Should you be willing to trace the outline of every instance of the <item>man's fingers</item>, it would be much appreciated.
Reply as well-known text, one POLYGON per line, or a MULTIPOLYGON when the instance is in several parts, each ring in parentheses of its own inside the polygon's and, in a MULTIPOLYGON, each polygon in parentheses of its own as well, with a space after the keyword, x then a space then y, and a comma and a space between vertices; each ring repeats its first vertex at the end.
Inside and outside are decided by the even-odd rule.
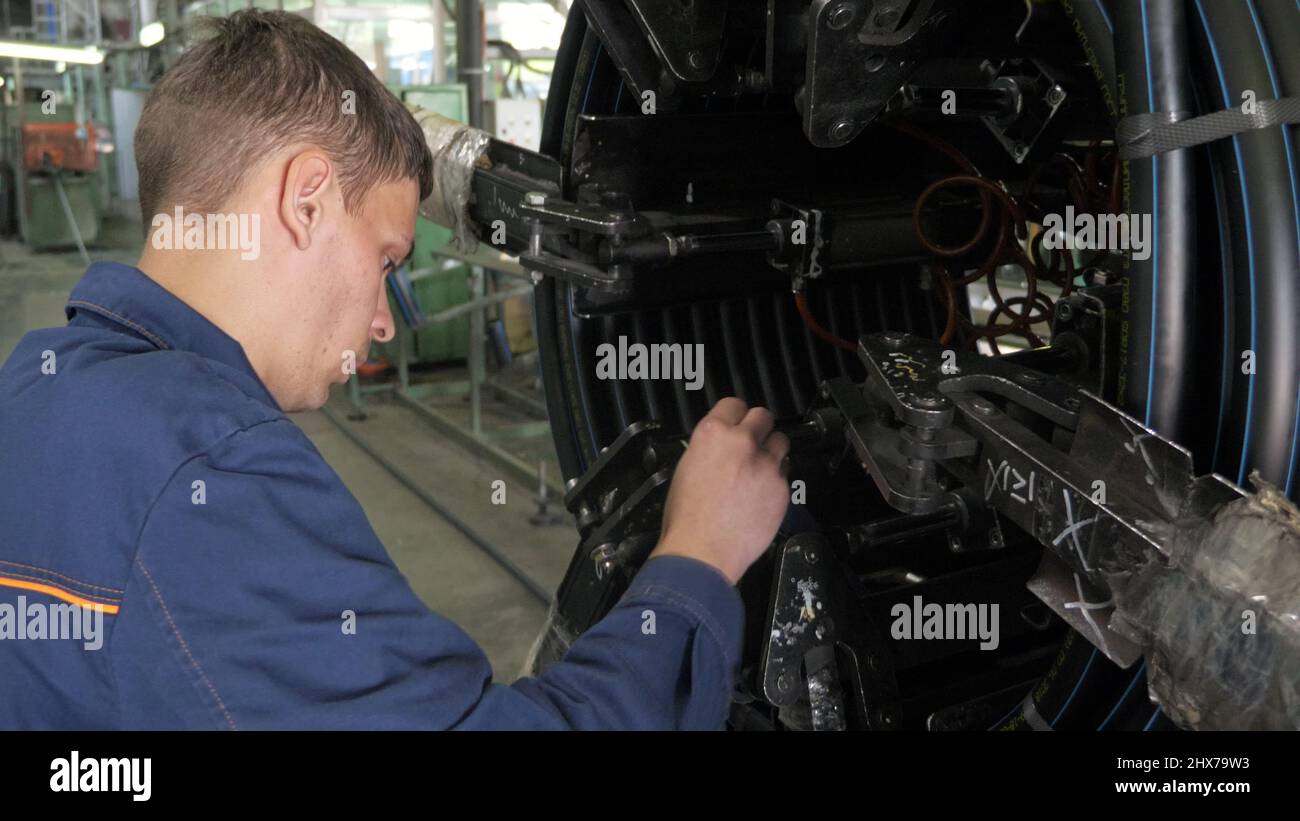
POLYGON ((717 402, 708 415, 731 426, 740 424, 749 409, 745 402, 735 397, 725 397, 717 402))
POLYGON ((755 407, 748 410, 738 425, 750 434, 758 446, 762 447, 775 425, 774 417, 766 408, 755 407))
POLYGON ((788 454, 791 446, 790 440, 786 434, 778 431, 768 436, 763 446, 765 450, 772 454, 779 463, 783 462, 788 454))

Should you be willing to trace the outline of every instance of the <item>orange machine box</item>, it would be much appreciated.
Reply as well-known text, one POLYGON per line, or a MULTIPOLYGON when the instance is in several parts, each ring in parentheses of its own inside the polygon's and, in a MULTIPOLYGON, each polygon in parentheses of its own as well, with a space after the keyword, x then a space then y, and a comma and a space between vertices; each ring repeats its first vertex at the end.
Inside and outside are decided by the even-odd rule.
POLYGON ((44 169, 47 155, 52 166, 67 171, 93 172, 96 168, 97 158, 94 125, 89 123, 56 122, 52 123, 25 123, 22 128, 24 167, 29 173, 44 169))

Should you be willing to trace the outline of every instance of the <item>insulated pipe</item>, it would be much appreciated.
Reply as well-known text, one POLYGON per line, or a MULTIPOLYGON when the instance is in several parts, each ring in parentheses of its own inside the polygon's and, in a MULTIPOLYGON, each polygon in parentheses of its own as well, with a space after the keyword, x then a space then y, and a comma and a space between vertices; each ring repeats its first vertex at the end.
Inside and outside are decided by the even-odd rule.
POLYGON ((454 244, 463 250, 473 250, 477 241, 471 231, 467 210, 473 175, 476 168, 488 166, 485 153, 491 136, 476 128, 415 106, 407 106, 421 128, 432 156, 433 191, 420 205, 419 212, 422 217, 452 230, 454 244))
MULTIPOLYGON (((1130 246, 1134 230, 1150 225, 1141 259, 1137 248, 1126 254, 1124 329, 1121 333, 1121 370, 1117 395, 1118 404, 1161 433, 1179 442, 1197 441, 1192 429, 1195 422, 1209 418, 1186 397, 1204 394, 1198 374, 1193 322, 1197 295, 1203 288, 1196 278, 1195 252, 1196 219, 1193 150, 1184 149, 1124 162, 1125 213, 1130 219, 1130 246)), ((1120 118, 1153 113, 1171 113, 1173 120, 1186 120, 1195 112, 1187 75, 1187 38, 1184 3, 1180 0, 1140 0, 1119 5, 1115 36, 1120 118)), ((1216 272, 1203 266, 1199 269, 1208 277, 1215 277, 1216 272)))
POLYGON ((1117 116, 1118 104, 1115 85, 1116 71, 1115 59, 1114 21, 1107 7, 1099 0, 1062 0, 1062 7, 1071 20, 1071 24, 1088 60, 1108 111, 1113 118, 1117 116))
MULTIPOLYGON (((1251 0, 1255 23, 1261 40, 1271 57, 1271 71, 1275 97, 1300 97, 1300 6, 1292 0, 1251 0)), ((1293 125, 1284 127, 1283 136, 1286 143, 1292 199, 1292 208, 1296 223, 1297 238, 1300 239, 1300 153, 1300 126, 1293 125)), ((1300 481, 1297 477, 1300 467, 1300 380, 1297 380, 1297 414, 1293 427, 1291 447, 1288 459, 1287 482, 1283 489, 1293 500, 1300 501, 1300 481)))
MULTIPOLYGON (((1237 336, 1232 362, 1238 371, 1254 367, 1233 387, 1245 389, 1245 414, 1241 417, 1240 448, 1231 477, 1244 486, 1251 472, 1258 470, 1264 480, 1282 487, 1288 485, 1296 444, 1297 386, 1300 382, 1300 349, 1293 336, 1300 323, 1300 293, 1295 276, 1300 264, 1292 171, 1296 163, 1287 133, 1280 126, 1246 132, 1231 138, 1240 173, 1236 182, 1244 209, 1245 232, 1231 236, 1235 246, 1245 245, 1247 268, 1248 325, 1237 336)), ((1251 3, 1221 3, 1193 0, 1209 47, 1197 56, 1210 64, 1211 75, 1217 82, 1216 107, 1227 108, 1274 97, 1274 69, 1251 3)))

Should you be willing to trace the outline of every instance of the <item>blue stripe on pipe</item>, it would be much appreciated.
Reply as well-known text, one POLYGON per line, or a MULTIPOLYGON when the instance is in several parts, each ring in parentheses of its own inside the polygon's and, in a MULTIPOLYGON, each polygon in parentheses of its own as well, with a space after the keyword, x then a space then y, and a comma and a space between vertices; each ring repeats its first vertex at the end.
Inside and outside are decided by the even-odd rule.
MULTIPOLYGON (((1114 30, 1113 23, 1102 0, 1094 0, 1094 2, 1102 16, 1108 28, 1113 34, 1114 30)), ((1300 5, 1300 0, 1297 0, 1298 5, 1300 5)))
MULTIPOLYGON (((1293 213, 1296 223, 1298 258, 1300 258, 1300 191, 1298 187, 1294 148, 1289 126, 1283 125, 1281 129, 1286 149, 1293 203, 1293 213)), ((1246 0, 1252 19, 1266 61, 1275 100, 1282 98, 1282 92, 1271 50, 1260 22, 1254 0, 1246 0)), ((1300 384, 1298 384, 1295 420, 1293 424, 1292 441, 1284 492, 1289 496, 1293 486, 1297 456, 1297 446, 1300 442, 1300 384)), ((1300 0, 1296 1, 1300 7, 1300 0)))
POLYGON ((1147 732, 1151 730, 1160 716, 1161 714, 1161 710, 1158 706, 1143 729, 1143 732, 1147 732))
MULTIPOLYGON (((1221 263, 1223 275, 1221 279, 1223 319, 1222 367, 1218 418, 1214 446, 1211 461, 1211 466, 1217 466, 1231 383, 1232 363, 1228 330, 1231 326, 1231 310, 1230 289, 1228 272, 1231 266, 1230 241, 1226 232, 1226 207, 1217 184, 1212 185, 1215 199, 1221 263)), ((1206 153, 1212 155, 1210 145, 1206 144, 1206 153)))
MULTIPOLYGON (((1159 243, 1160 228, 1159 223, 1159 182, 1160 158, 1158 154, 1152 157, 1152 277, 1150 333, 1151 341, 1148 356, 1148 378, 1146 390, 1146 406, 1144 424, 1149 428, 1152 424, 1152 417, 1155 365, 1157 360, 1159 292, 1160 288, 1159 243)), ((1141 0, 1142 33, 1146 68, 1148 99, 1148 111, 1156 112, 1152 74, 1147 0, 1141 0)))
MULTIPOLYGON (((1255 245, 1243 156, 1239 136, 1233 135, 1234 149, 1238 165, 1238 175, 1242 192, 1246 228, 1249 269, 1250 303, 1250 339, 1251 351, 1257 351, 1257 327, 1255 245)), ((1217 43, 1210 28, 1201 0, 1194 0, 1209 44, 1222 91, 1225 107, 1231 107, 1233 103, 1227 85, 1217 43)), ((1250 374, 1248 382, 1246 417, 1237 484, 1244 485, 1248 466, 1247 457, 1252 431, 1251 418, 1255 393, 1254 374, 1250 374)))
POLYGON ((1107 716, 1098 727, 1098 731, 1104 730, 1107 726, 1115 717, 1118 711, 1131 693, 1133 688, 1142 677, 1145 670, 1145 659, 1137 670, 1125 691, 1107 716))
POLYGON ((1097 656, 1098 651, 1094 648, 1090 657, 1083 671, 1080 675, 1072 691, 1054 719, 1050 723, 1053 727, 1062 717, 1080 688, 1095 660, 1097 656))

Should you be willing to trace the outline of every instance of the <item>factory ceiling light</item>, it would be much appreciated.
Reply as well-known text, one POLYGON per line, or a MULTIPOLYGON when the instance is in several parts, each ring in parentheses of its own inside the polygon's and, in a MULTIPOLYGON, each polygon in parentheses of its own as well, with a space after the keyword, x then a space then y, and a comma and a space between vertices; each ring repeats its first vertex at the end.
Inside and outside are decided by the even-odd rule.
POLYGON ((70 47, 8 41, 0 41, 0 57, 10 57, 19 59, 84 64, 101 64, 104 59, 104 53, 95 47, 70 47))
POLYGON ((165 34, 164 23, 155 21, 142 27, 139 34, 139 42, 142 47, 150 47, 160 42, 164 39, 165 34))

